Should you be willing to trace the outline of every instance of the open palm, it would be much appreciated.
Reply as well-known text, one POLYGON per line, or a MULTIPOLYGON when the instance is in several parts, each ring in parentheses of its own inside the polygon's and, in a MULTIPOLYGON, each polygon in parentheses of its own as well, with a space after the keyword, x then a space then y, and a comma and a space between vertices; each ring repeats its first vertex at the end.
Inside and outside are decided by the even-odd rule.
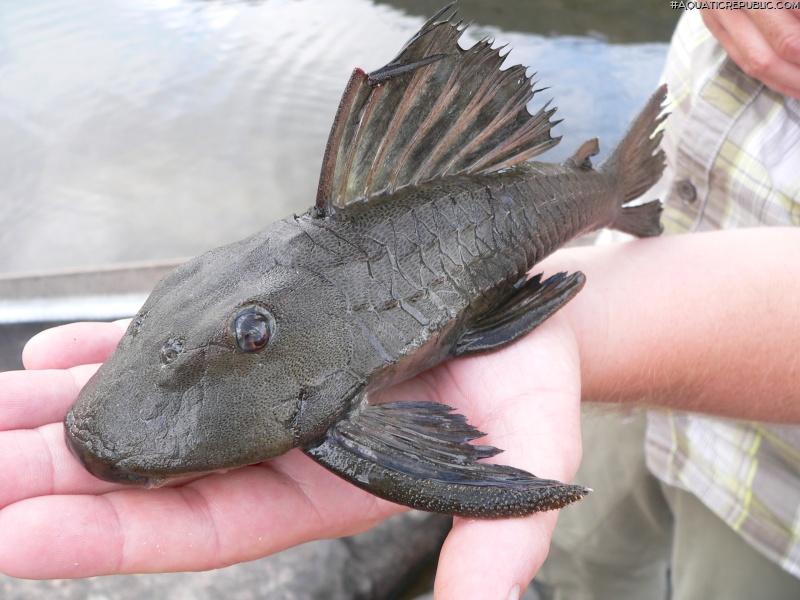
MULTIPOLYGON (((152 490, 134 489, 96 479, 68 452, 61 419, 85 382, 111 352, 124 331, 125 322, 105 324, 79 323, 43 332, 28 344, 24 358, 28 371, 0 373, 0 571, 13 576, 32 578, 69 578, 103 574, 203 570, 259 558, 311 540, 355 534, 404 509, 359 490, 330 473, 296 450, 264 463, 152 490)), ((580 382, 577 346, 567 319, 557 314, 532 334, 504 349, 488 355, 449 361, 384 393, 393 400, 432 400, 452 406, 488 435, 479 442, 503 447, 507 451, 492 460, 530 471, 542 477, 570 480, 580 459, 579 408, 580 382)), ((457 519, 442 551, 436 585, 437 598, 507 598, 514 585, 525 586, 546 556, 556 513, 545 513, 526 518, 489 521, 457 519)))

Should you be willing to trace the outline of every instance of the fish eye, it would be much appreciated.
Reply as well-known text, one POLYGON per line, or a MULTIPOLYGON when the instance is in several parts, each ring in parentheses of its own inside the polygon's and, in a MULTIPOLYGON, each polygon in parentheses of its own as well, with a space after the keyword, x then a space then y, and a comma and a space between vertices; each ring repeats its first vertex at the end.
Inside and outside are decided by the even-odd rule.
POLYGON ((266 347, 272 336, 274 329, 274 320, 271 314, 259 305, 250 305, 237 312, 233 318, 232 329, 237 345, 241 351, 250 353, 259 351, 266 347))

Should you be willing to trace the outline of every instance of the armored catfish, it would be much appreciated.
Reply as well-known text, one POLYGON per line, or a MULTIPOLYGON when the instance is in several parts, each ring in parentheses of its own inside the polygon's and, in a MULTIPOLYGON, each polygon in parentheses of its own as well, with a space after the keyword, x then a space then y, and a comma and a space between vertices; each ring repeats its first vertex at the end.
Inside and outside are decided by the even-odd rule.
POLYGON ((328 469, 377 496, 420 509, 472 517, 508 517, 561 507, 585 496, 587 488, 543 479, 512 467, 478 462, 500 450, 469 443, 482 435, 447 406, 418 400, 369 405, 369 395, 451 358, 501 348, 531 331, 577 294, 585 281, 582 273, 527 277, 533 265, 578 235, 606 226, 644 237, 660 234, 660 202, 629 205, 660 177, 665 159, 658 149, 664 86, 653 95, 618 147, 596 168, 590 158, 599 151, 597 139, 586 142, 562 165, 528 161, 560 141, 551 135, 553 109, 546 106, 531 115, 526 106, 536 92, 522 65, 500 71, 504 56, 486 39, 465 50, 457 44, 465 26, 446 16, 451 4, 428 21, 389 64, 369 74, 356 68, 344 92, 325 152, 315 205, 305 215, 288 217, 239 242, 217 248, 182 265, 158 284, 127 330, 115 352, 87 384, 64 420, 68 444, 91 472, 102 479, 154 488, 181 476, 218 471, 261 462, 298 447, 328 469))

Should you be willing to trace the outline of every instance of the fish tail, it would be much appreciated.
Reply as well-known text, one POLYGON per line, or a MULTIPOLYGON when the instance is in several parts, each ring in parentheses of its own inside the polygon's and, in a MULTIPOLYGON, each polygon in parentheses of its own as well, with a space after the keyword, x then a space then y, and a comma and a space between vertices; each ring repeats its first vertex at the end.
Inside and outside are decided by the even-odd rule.
POLYGON ((666 98, 667 86, 663 83, 650 98, 617 147, 600 166, 603 170, 616 170, 618 174, 623 200, 612 228, 640 237, 658 236, 663 230, 660 220, 661 202, 657 200, 634 206, 623 205, 639 197, 659 180, 665 167, 665 156, 663 150, 657 150, 664 132, 660 127, 667 115, 662 113, 663 104, 666 98))

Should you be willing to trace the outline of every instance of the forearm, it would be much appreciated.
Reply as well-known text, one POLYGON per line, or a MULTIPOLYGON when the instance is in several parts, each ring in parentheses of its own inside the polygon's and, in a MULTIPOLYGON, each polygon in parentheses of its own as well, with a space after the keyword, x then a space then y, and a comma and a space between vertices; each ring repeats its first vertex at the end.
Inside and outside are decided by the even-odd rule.
POLYGON ((754 420, 800 422, 800 243, 800 229, 761 228, 658 238, 625 244, 562 251, 547 261, 546 270, 583 270, 587 276, 586 288, 563 311, 576 333, 581 354, 583 399, 604 402, 636 402, 754 420))

